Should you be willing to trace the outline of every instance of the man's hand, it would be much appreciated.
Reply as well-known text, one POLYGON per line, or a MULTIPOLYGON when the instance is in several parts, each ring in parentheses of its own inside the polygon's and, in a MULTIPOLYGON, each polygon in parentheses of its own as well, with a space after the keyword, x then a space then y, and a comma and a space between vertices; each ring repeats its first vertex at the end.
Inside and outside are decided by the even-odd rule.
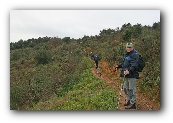
POLYGON ((129 74, 129 71, 127 70, 125 71, 124 72, 125 75, 129 74))

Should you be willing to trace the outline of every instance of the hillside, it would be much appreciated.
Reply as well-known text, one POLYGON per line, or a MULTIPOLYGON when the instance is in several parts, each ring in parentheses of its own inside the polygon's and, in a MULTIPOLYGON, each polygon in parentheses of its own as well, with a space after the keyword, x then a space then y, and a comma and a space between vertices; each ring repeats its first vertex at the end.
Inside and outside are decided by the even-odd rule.
POLYGON ((121 29, 118 28, 114 29, 102 29, 99 34, 94 36, 85 36, 80 39, 75 39, 68 37, 63 38, 53 37, 40 37, 37 39, 32 38, 25 41, 21 40, 15 43, 10 43, 10 109, 13 110, 124 110, 119 108, 119 91, 117 83, 118 83, 122 80, 116 72, 114 72, 114 64, 121 62, 125 52, 124 47, 127 42, 132 42, 135 44, 135 48, 143 57, 146 63, 146 65, 142 73, 140 73, 140 78, 137 83, 138 83, 137 90, 139 94, 138 99, 140 98, 145 99, 144 103, 138 104, 136 109, 143 110, 156 110, 160 109, 160 22, 152 24, 153 26, 131 25, 130 23, 122 25, 121 29), (91 51, 99 56, 101 60, 99 62, 99 71, 94 70, 94 64, 90 57, 90 53, 91 51), (98 73, 104 77, 100 78, 98 73))

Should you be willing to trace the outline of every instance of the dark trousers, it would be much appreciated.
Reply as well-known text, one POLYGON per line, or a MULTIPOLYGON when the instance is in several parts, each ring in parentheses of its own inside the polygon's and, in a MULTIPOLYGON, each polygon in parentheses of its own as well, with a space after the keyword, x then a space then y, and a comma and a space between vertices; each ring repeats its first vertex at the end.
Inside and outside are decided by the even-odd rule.
POLYGON ((96 70, 98 67, 98 61, 95 61, 96 66, 96 70))

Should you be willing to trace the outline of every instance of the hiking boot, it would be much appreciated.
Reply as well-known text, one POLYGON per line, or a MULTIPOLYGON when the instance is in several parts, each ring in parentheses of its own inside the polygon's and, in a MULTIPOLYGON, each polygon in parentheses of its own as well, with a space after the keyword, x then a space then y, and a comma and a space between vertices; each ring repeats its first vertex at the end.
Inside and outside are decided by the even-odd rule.
POLYGON ((124 104, 124 106, 128 106, 130 103, 130 99, 128 102, 124 104))
POLYGON ((129 104, 129 105, 124 108, 126 109, 136 109, 136 103, 132 104, 129 104))

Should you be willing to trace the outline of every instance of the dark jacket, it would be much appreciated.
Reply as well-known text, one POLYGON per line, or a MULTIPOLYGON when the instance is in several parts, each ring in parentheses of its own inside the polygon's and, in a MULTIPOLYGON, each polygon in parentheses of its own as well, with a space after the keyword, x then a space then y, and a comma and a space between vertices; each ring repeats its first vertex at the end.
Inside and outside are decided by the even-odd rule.
POLYGON ((127 78, 137 78, 138 80, 139 76, 138 69, 138 65, 139 55, 138 55, 136 50, 134 48, 131 52, 127 52, 124 58, 123 62, 118 65, 118 68, 122 68, 122 70, 120 76, 120 77, 124 77, 124 72, 126 70, 130 71, 128 72, 130 73, 125 76, 127 78))

